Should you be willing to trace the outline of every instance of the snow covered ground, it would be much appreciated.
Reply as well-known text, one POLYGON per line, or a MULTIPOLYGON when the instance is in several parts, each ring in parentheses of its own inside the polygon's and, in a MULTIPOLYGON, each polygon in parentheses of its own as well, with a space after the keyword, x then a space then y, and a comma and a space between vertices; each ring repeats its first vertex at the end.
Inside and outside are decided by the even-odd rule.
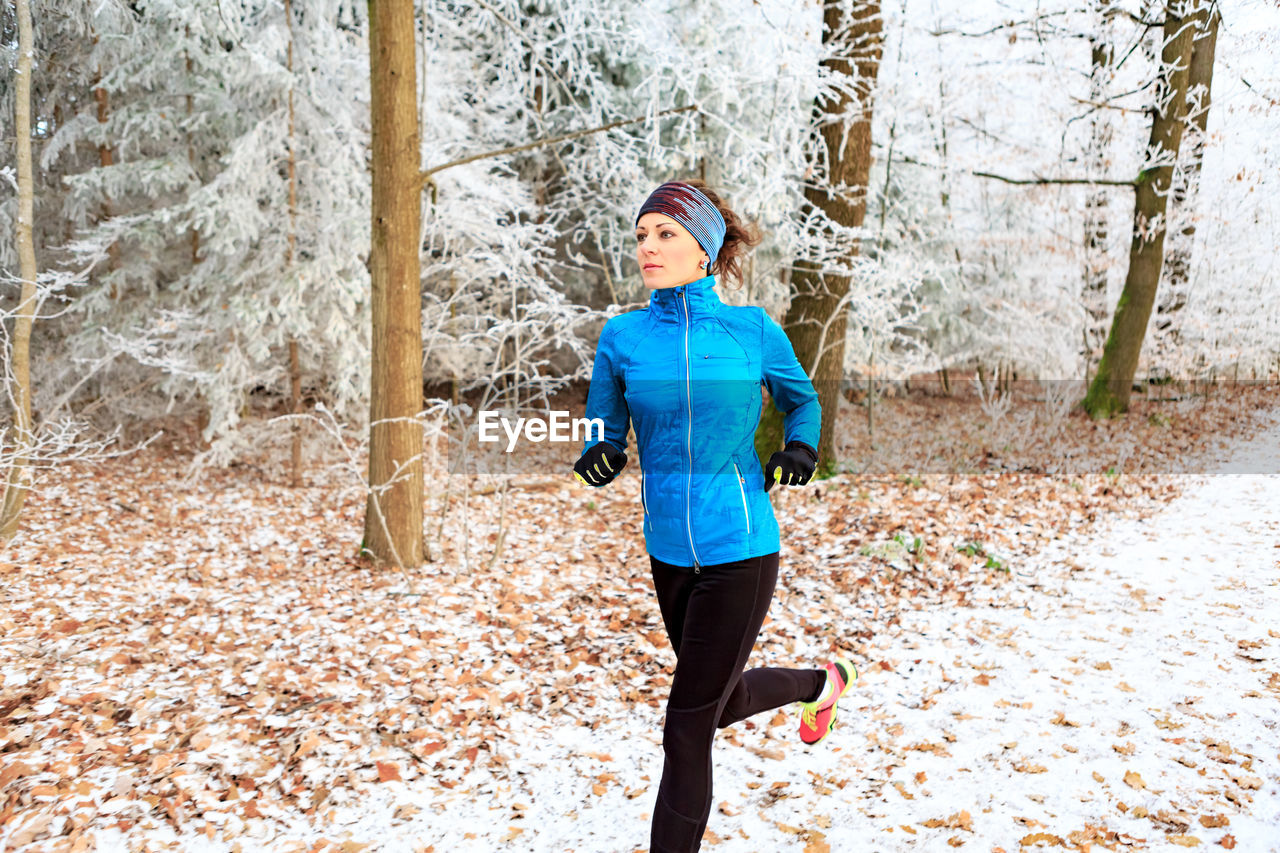
MULTIPOLYGON (((191 850, 245 853, 643 852, 662 763, 662 715, 670 661, 645 571, 636 569, 636 536, 609 507, 510 535, 522 561, 451 577, 444 568, 419 579, 428 596, 397 599, 399 580, 338 563, 295 566, 335 548, 313 530, 288 528, 242 488, 185 496, 169 529, 151 511, 169 492, 161 479, 122 486, 142 511, 102 516, 73 535, 102 553, 91 558, 43 528, 45 572, 12 567, 5 681, 11 719, 0 733, 0 784, 18 813, 0 812, 0 850, 191 850), (584 529, 587 516, 602 528, 564 548, 566 533, 584 529), (301 538, 302 552, 292 556, 278 543, 301 538)), ((1221 447, 1218 473, 1186 476, 1178 498, 1157 483, 1141 515, 1119 512, 1026 558, 997 547, 1010 575, 974 560, 905 566, 897 584, 859 584, 890 570, 881 560, 840 564, 844 532, 794 539, 752 665, 807 666, 833 645, 847 648, 863 671, 845 699, 835 734, 813 749, 797 740, 795 706, 733 726, 716 736, 716 801, 702 849, 730 853, 1065 849, 1280 848, 1280 412, 1274 409, 1255 438, 1221 447)), ((978 529, 990 545, 1036 528, 1040 491, 1031 483, 1001 496, 946 532, 978 529)), ((821 500, 796 494, 784 510, 813 531, 841 530, 839 514, 895 508, 838 499, 834 491, 821 500)), ((920 525, 919 512, 955 512, 925 488, 906 493, 886 530, 920 525)), ((349 527, 363 506, 299 505, 281 494, 279 511, 349 527)), ((74 501, 116 479, 89 475, 64 500, 74 501)), ((534 494, 527 507, 572 506, 570 497, 534 494)), ((40 524, 60 525, 65 509, 51 499, 40 524)), ((89 505, 109 508, 111 496, 96 493, 89 505)))
MULTIPOLYGON (((874 657, 843 702, 838 729, 818 748, 806 748, 796 739, 794 709, 719 733, 715 751, 716 804, 702 849, 728 852, 937 850, 963 846, 990 851, 1033 849, 1169 849, 1211 844, 1250 852, 1280 849, 1280 476, 1211 474, 1193 477, 1183 495, 1152 518, 1106 523, 1084 538, 1062 540, 1030 562, 1014 566, 1014 579, 962 608, 905 610, 896 641, 874 641, 874 657)), ((661 768, 661 708, 602 697, 606 707, 557 709, 563 724, 548 731, 546 715, 511 714, 504 777, 441 798, 440 787, 391 782, 335 813, 327 835, 385 851, 631 851, 647 849, 648 822, 661 768)), ((1280 415, 1272 414, 1267 430, 1221 457, 1237 471, 1243 459, 1273 472, 1280 461, 1280 415)))

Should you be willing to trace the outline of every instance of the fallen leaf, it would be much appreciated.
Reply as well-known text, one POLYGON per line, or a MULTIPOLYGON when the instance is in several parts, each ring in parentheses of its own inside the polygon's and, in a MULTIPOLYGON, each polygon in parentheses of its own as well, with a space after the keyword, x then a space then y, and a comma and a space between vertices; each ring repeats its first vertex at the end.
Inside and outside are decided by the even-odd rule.
POLYGON ((806 844, 804 848, 804 853, 830 853, 830 845, 826 842, 824 834, 810 829, 806 837, 806 844))

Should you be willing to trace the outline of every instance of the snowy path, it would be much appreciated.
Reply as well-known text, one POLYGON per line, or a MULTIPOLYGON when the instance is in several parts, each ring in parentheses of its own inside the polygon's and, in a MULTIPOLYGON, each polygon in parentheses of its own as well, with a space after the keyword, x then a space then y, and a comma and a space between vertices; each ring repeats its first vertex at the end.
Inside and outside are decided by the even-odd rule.
MULTIPOLYGON (((1117 522, 1084 542, 1067 542, 1039 556, 1038 589, 1024 584, 1012 602, 991 602, 963 612, 920 612, 917 642, 889 653, 920 660, 926 672, 940 666, 951 680, 926 709, 909 710, 893 700, 895 691, 921 693, 907 673, 869 673, 858 695, 863 705, 898 720, 903 731, 878 735, 904 750, 902 766, 868 769, 881 795, 869 802, 852 799, 840 810, 867 840, 858 846, 854 834, 827 835, 833 849, 940 849, 942 838, 977 842, 982 849, 1018 850, 1022 839, 1043 832, 1069 842, 1096 840, 1150 850, 1212 844, 1230 834, 1241 851, 1280 851, 1280 477, 1230 475, 1198 477, 1180 498, 1149 520, 1117 522), (945 827, 922 831, 920 822, 962 813, 969 812, 971 832, 945 827), (948 755, 919 748, 939 744, 948 755)), ((1280 461, 1280 428, 1273 427, 1255 440, 1235 448, 1234 459, 1280 461)))
MULTIPOLYGON (((827 742, 811 750, 796 741, 794 709, 719 734, 715 750, 716 805, 702 849, 733 853, 974 849, 1007 852, 1040 848, 1169 850, 1202 845, 1253 852, 1280 849, 1280 476, 1233 475, 1195 476, 1182 496, 1146 521, 1120 519, 1082 539, 1064 541, 1014 570, 1015 578, 963 607, 904 611, 897 641, 877 638, 874 660, 842 703, 840 724, 827 742)), ((390 783, 333 814, 325 835, 351 839, 355 849, 395 851, 538 851, 602 853, 647 850, 648 821, 661 769, 661 708, 603 695, 593 708, 566 707, 549 716, 514 713, 505 720, 509 738, 495 748, 506 774, 454 791, 413 783, 390 783)), ((1279 412, 1259 438, 1230 450, 1235 463, 1270 456, 1269 471, 1280 465, 1279 412)))

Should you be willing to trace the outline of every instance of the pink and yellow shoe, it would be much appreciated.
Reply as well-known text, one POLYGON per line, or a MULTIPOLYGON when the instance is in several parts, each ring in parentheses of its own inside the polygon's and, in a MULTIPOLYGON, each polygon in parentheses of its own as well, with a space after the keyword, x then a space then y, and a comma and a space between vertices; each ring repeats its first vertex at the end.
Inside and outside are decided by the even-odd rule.
POLYGON ((817 700, 802 703, 799 730, 801 740, 805 743, 812 745, 820 742, 829 734, 836 720, 839 699, 847 690, 850 684, 858 677, 856 669, 850 661, 843 659, 838 659, 826 664, 826 680, 817 700))

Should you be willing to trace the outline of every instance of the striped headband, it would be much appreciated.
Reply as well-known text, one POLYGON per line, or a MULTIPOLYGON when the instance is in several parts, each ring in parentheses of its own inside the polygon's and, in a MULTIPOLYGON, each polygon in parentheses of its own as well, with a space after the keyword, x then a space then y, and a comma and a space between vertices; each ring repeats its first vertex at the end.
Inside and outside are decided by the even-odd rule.
POLYGON ((662 184, 651 194, 641 207, 636 219, 637 224, 642 216, 649 212, 656 212, 670 216, 690 232, 708 255, 711 263, 715 262, 718 253, 723 244, 727 228, 721 213, 705 194, 695 187, 686 183, 674 181, 662 184))

